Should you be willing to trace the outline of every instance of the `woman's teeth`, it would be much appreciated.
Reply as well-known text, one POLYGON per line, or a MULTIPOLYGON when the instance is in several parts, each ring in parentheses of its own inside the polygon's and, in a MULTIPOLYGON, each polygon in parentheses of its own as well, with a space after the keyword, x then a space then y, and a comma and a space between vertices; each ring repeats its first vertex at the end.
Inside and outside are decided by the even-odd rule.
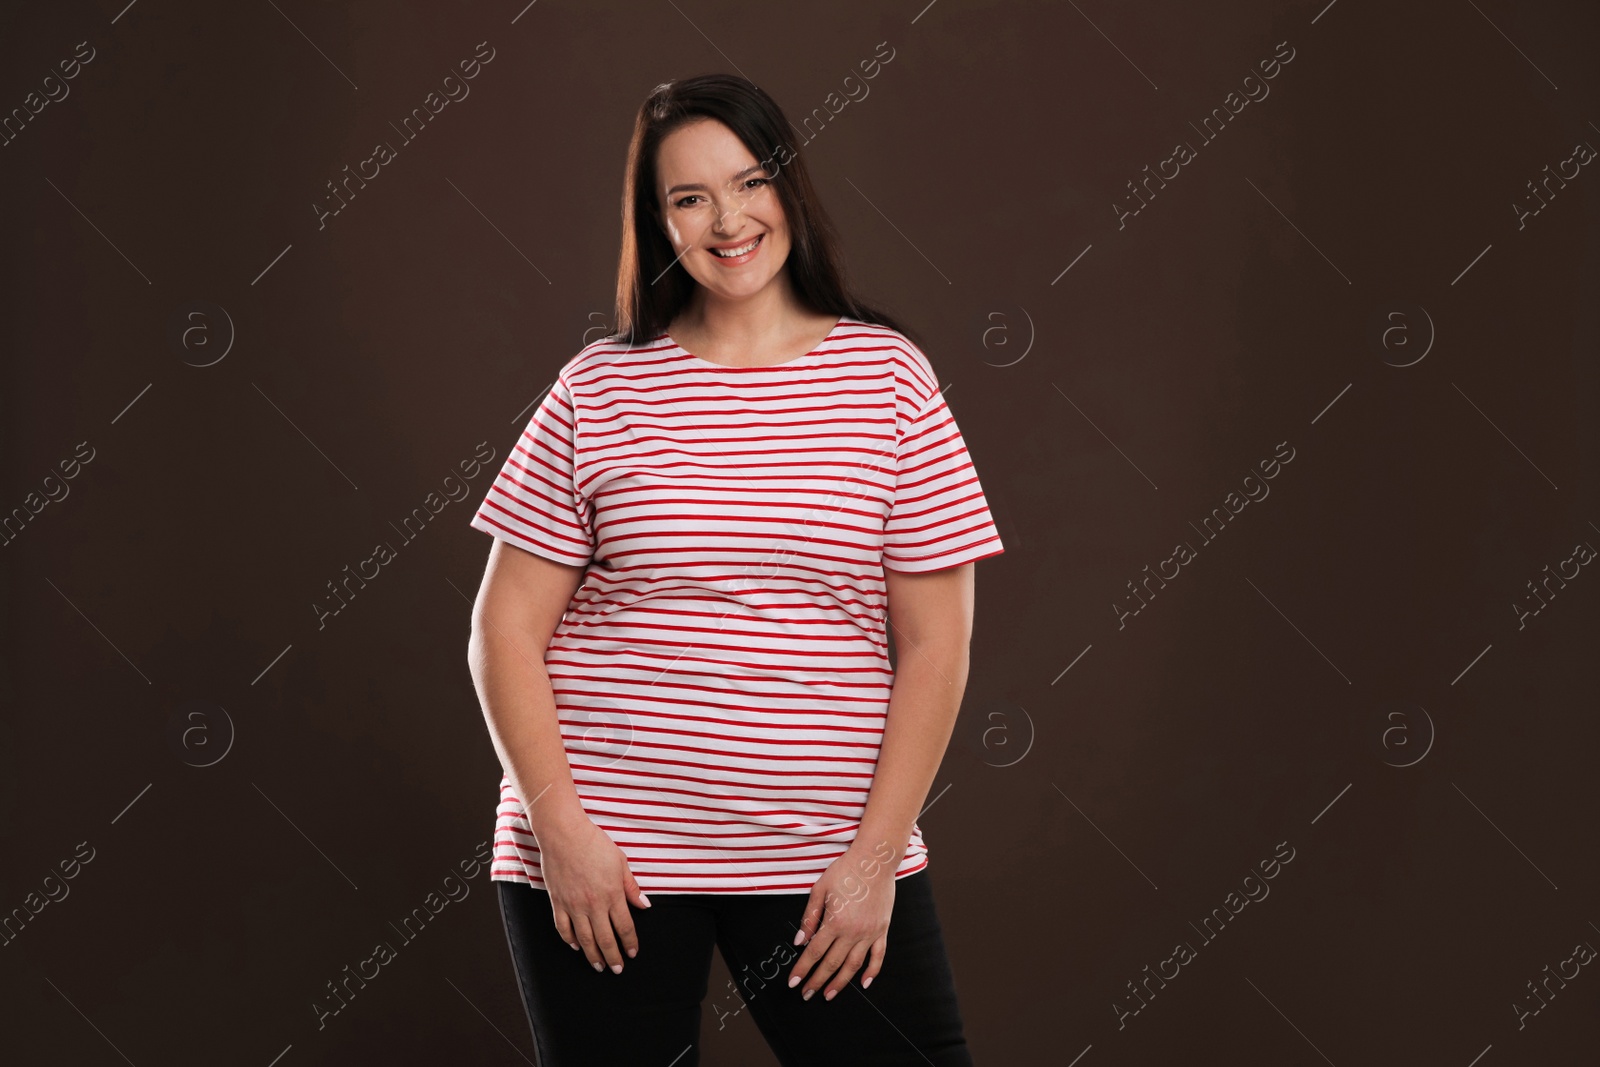
POLYGON ((723 258, 734 258, 747 253, 755 248, 757 244, 761 241, 762 237, 758 236, 747 244, 735 249, 726 250, 714 248, 710 250, 716 255, 723 258))

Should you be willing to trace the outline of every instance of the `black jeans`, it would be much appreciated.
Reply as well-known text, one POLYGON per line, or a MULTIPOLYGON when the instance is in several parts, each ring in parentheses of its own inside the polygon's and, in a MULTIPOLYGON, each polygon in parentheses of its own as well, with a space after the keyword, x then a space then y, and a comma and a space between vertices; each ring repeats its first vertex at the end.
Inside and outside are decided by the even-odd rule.
POLYGON ((971 1067, 972 1061, 963 1034, 953 978, 935 908, 927 869, 897 880, 883 966, 868 990, 859 985, 867 961, 830 1002, 823 999, 824 986, 803 1002, 804 983, 788 989, 787 977, 803 948, 793 945, 808 894, 655 894, 647 910, 628 904, 638 937, 638 955, 623 959, 623 972, 595 971, 582 951, 570 948, 556 930, 548 892, 525 883, 497 882, 503 920, 540 1067, 697 1067, 701 1059, 701 1005, 707 995, 713 945, 721 951, 735 987, 716 991, 712 1004, 719 1031, 747 1009, 783 1067, 851 1067, 855 1065, 971 1067))

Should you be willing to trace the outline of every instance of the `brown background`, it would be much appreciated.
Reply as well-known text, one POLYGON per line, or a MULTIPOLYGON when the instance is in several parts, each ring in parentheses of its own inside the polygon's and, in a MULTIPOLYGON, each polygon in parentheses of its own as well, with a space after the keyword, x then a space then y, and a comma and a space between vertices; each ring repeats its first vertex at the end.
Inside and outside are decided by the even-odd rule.
MULTIPOLYGON (((1588 566, 1520 630, 1512 605, 1582 542, 1600 546, 1595 467, 1597 175, 1589 165, 1519 229, 1526 183, 1600 137, 1593 5, 1284 3, 744 3, 210 4, 112 0, 8 11, 0 107, 13 109, 84 39, 97 55, 0 155, 8 299, 1 509, 10 514, 85 440, 96 457, 0 553, 5 613, 0 910, 10 914, 85 840, 95 857, 0 953, 1 1040, 14 1062, 172 1064, 523 1063, 533 1055, 486 873, 319 1031, 310 1003, 491 835, 498 771, 465 665, 469 610, 490 542, 466 521, 541 390, 609 316, 624 149, 636 103, 660 80, 734 70, 764 85, 798 123, 886 40, 895 58, 803 149, 844 237, 854 284, 923 333, 992 501, 1008 552, 983 564, 968 699, 921 825, 978 1063, 1563 1064, 1595 1061, 1600 977, 1589 966, 1520 1030, 1512 1005, 1582 942, 1600 946, 1594 707, 1600 580, 1588 566), (496 57, 324 230, 310 206, 483 40, 496 57), (1296 456, 1212 545, 1189 531, 1283 441, 1296 456), (498 458, 411 543, 391 530, 485 440, 498 458), (1212 944, 1192 930, 1282 841, 1295 856, 1212 944), (1295 57, 1211 144, 1192 129, 1286 40, 1295 57), (399 556, 320 630, 311 605, 384 539, 399 556), (1182 539, 1199 555, 1122 629, 1112 606, 1182 539), (1120 229, 1112 207, 1182 139, 1198 156, 1120 229), (1198 955, 1136 1016, 1127 984, 1188 940, 1198 955)), ((721 1031, 707 1002, 704 1064, 772 1064, 746 1010, 721 1031)))

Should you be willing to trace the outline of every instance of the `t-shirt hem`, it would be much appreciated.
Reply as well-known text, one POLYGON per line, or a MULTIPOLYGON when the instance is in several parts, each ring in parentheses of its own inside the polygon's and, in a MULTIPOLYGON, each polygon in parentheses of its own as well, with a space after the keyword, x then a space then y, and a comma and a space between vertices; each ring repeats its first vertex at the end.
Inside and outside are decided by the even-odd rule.
POLYGON ((951 568, 1002 554, 1006 551, 1005 546, 996 544, 991 548, 984 549, 983 545, 974 546, 971 550, 939 557, 907 560, 892 560, 886 557, 883 562, 884 569, 905 573, 930 573, 951 568))
POLYGON ((585 567, 592 562, 593 556, 583 556, 556 548, 544 541, 538 541, 498 523, 479 512, 470 520, 468 525, 510 545, 554 562, 573 567, 585 567))
MULTIPOLYGON (((640 882, 641 888, 647 895, 703 895, 716 894, 739 895, 771 895, 809 893, 811 886, 797 887, 790 885, 751 888, 747 887, 688 887, 684 886, 654 887, 640 882)), ((523 873, 507 871, 493 871, 491 875, 491 882, 503 882, 528 885, 534 888, 545 889, 543 879, 536 880, 523 873)), ((924 852, 915 864, 894 874, 896 881, 925 870, 929 865, 929 856, 924 852)))

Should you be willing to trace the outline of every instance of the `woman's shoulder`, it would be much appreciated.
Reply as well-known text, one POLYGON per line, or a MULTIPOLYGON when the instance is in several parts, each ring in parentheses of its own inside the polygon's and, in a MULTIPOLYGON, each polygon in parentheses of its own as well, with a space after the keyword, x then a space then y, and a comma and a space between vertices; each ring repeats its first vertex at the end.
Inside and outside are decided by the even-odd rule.
POLYGON ((919 346, 900 330, 878 323, 869 322, 845 316, 843 321, 842 338, 881 351, 893 368, 897 389, 905 399, 914 405, 919 405, 939 390, 939 377, 932 363, 919 346))
POLYGON ((654 354, 665 352, 673 346, 663 335, 648 341, 629 342, 612 334, 586 344, 561 367, 556 379, 570 391, 579 387, 604 388, 606 382, 618 380, 612 370, 623 364, 646 363, 659 358, 654 354))

